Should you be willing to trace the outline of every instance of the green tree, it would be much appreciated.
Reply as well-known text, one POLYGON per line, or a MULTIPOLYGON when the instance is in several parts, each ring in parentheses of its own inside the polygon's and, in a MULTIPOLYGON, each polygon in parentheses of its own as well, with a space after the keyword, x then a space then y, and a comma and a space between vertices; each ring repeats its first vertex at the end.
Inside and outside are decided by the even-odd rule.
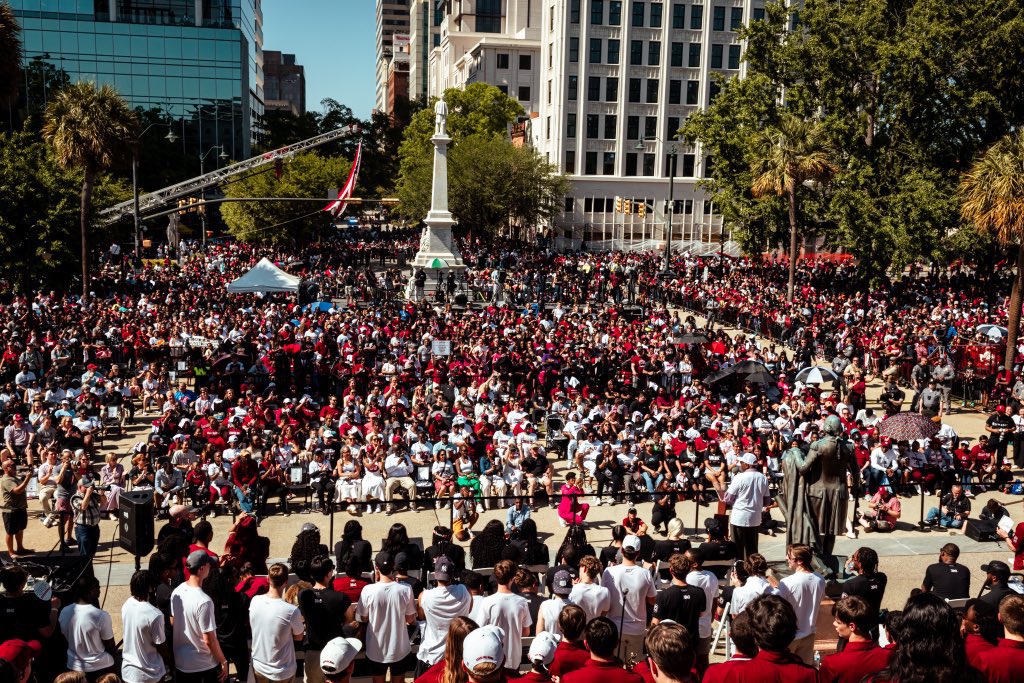
POLYGON ((1022 296, 1022 277, 1024 273, 1024 169, 1024 131, 1018 130, 997 142, 979 158, 964 176, 960 185, 961 211, 964 218, 980 230, 990 233, 1003 245, 1017 245, 1016 268, 1008 308, 1008 332, 1004 368, 1010 372, 1013 368, 1021 318, 1022 296))
POLYGON ((798 253, 797 244, 799 229, 797 219, 797 188, 806 183, 823 184, 829 182, 837 170, 833 157, 833 153, 819 126, 791 114, 784 114, 777 127, 767 128, 753 140, 751 167, 753 175, 752 191, 755 197, 773 196, 783 196, 787 199, 790 234, 787 301, 792 302, 795 288, 795 270, 798 253))
POLYGON ((75 83, 58 92, 46 107, 46 120, 43 126, 43 136, 53 147, 58 163, 65 168, 77 168, 82 170, 82 189, 79 202, 79 224, 82 266, 82 297, 89 294, 89 216, 92 209, 92 196, 99 173, 123 161, 128 155, 131 142, 135 139, 138 126, 134 113, 111 86, 92 83, 75 83))
MULTIPOLYGON (((327 216, 321 212, 322 206, 312 202, 282 202, 232 202, 221 205, 221 214, 231 234, 240 241, 296 244, 306 240, 317 227, 324 225, 327 216)), ((347 176, 351 163, 343 158, 326 158, 314 153, 297 154, 285 164, 281 178, 277 179, 273 172, 256 172, 238 181, 225 185, 222 189, 227 198, 266 198, 283 197, 324 198, 323 205, 328 204, 327 195, 329 190, 340 185, 347 176)))
POLYGON ((13 14, 13 10, 7 2, 0 2, 0 104, 6 104, 11 102, 18 96, 20 79, 20 67, 22 48, 20 37, 20 28, 13 14))

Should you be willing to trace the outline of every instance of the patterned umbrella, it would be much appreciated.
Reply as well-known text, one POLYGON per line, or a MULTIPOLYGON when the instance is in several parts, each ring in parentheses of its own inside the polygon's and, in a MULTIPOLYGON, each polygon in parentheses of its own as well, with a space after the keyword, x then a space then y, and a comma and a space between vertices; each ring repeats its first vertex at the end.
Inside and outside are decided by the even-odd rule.
POLYGON ((1007 328, 1001 326, 990 324, 982 324, 977 327, 976 331, 996 341, 998 341, 1006 337, 1008 334, 1007 328))
POLYGON ((677 345, 685 345, 704 344, 709 342, 708 338, 704 335, 698 332, 696 333, 688 333, 678 336, 673 339, 673 343, 677 345))
POLYGON ((839 379, 837 374, 827 367, 817 366, 810 366, 799 371, 796 376, 795 380, 808 384, 822 384, 835 382, 839 379))
POLYGON ((886 418, 879 423, 879 436, 888 436, 896 440, 908 440, 929 439, 937 434, 940 428, 939 424, 931 419, 917 413, 901 412, 886 418))

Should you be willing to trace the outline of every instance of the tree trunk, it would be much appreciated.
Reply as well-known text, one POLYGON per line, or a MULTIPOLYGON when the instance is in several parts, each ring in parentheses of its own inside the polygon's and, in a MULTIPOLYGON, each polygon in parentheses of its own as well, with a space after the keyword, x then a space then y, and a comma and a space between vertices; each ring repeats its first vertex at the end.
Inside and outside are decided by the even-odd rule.
POLYGON ((1024 241, 1022 241, 1017 250, 1017 270, 1014 278, 1008 307, 1007 344, 1004 360, 1004 369, 1012 372, 1015 356, 1021 317, 1022 297, 1022 275, 1024 275, 1024 241))
POLYGON ((86 297, 89 293, 89 266, 88 221, 94 182, 94 173, 92 169, 87 167, 84 174, 80 200, 80 227, 81 249, 82 289, 82 296, 86 297))
POLYGON ((795 277, 796 263, 798 251, 797 242, 797 234, 796 203, 795 188, 789 188, 787 191, 789 208, 790 236, 789 263, 787 295, 787 303, 792 303, 794 298, 795 286, 795 277))

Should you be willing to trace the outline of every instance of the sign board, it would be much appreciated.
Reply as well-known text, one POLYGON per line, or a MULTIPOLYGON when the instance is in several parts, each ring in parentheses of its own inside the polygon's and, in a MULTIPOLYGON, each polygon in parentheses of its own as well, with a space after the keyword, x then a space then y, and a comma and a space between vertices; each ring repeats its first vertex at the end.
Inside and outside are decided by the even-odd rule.
POLYGON ((394 61, 408 63, 411 57, 410 38, 409 34, 400 34, 396 33, 392 37, 393 52, 392 57, 394 61))
POLYGON ((451 340, 433 340, 431 350, 433 356, 451 356, 451 340))
POLYGON ((191 348, 215 348, 219 345, 218 341, 196 336, 190 336, 188 339, 188 343, 191 348))

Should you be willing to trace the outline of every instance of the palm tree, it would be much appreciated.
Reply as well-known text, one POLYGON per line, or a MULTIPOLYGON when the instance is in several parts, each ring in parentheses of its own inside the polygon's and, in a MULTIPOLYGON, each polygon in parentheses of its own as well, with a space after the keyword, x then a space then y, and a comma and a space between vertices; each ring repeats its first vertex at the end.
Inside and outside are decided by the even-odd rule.
POLYGON ((1016 273, 1013 282, 1008 310, 1008 334, 1003 368, 1012 371, 1018 338, 1022 304, 1022 274, 1024 270, 1024 129, 1005 136, 988 149, 973 165, 960 184, 961 213, 963 217, 981 230, 991 233, 1003 246, 1017 244, 1016 273))
POLYGON ((838 168, 832 159, 833 153, 820 126, 788 113, 783 115, 777 127, 770 127, 758 133, 754 140, 752 170, 754 178, 751 190, 755 197, 774 196, 787 196, 790 228, 789 273, 787 295, 787 302, 793 302, 795 283, 795 271, 797 255, 797 188, 804 183, 825 184, 837 173, 838 168))
POLYGON ((47 105, 43 130, 44 139, 53 146, 58 164, 67 168, 81 168, 83 172, 80 206, 82 289, 83 297, 89 293, 89 263, 88 226, 93 188, 98 174, 127 156, 136 135, 138 126, 135 114, 115 90, 109 85, 98 86, 89 82, 72 84, 59 91, 47 105))
POLYGON ((20 65, 22 54, 22 44, 19 36, 20 28, 14 16, 13 11, 7 2, 0 2, 0 105, 15 101, 19 94, 20 72, 20 65))

